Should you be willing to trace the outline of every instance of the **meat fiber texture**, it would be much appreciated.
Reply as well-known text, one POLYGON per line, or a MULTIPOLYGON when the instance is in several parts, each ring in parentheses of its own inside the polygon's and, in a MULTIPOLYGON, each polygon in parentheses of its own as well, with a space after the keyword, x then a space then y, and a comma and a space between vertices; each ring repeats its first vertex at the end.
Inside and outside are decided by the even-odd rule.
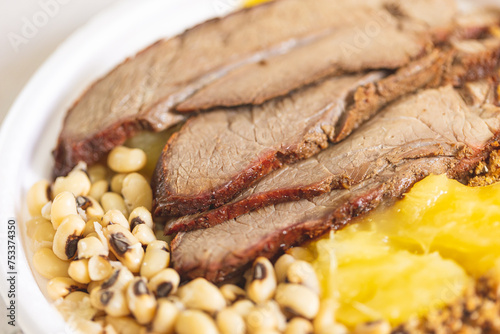
MULTIPOLYGON (((155 194, 154 211, 156 216, 168 217, 191 214, 216 208, 230 202, 233 198, 272 171, 281 168, 284 164, 307 158, 326 148, 329 142, 339 142, 388 103, 420 88, 438 86, 447 81, 460 85, 469 80, 483 77, 493 74, 499 62, 500 38, 490 38, 482 40, 472 40, 458 41, 452 46, 434 50, 431 54, 410 63, 393 74, 364 84, 360 82, 342 87, 344 94, 338 94, 343 83, 338 76, 294 92, 280 99, 274 99, 262 105, 228 110, 223 109, 200 115, 192 119, 168 142, 158 163, 153 182, 153 190, 155 194)), ((298 188, 296 193, 275 193, 264 199, 279 202, 284 197, 297 198, 301 192, 298 188)), ((244 205, 247 211, 258 206, 259 201, 241 203, 240 207, 233 210, 233 214, 241 213, 244 205)), ((189 223, 185 228, 176 223, 167 225, 167 232, 171 233, 197 225, 189 223)), ((199 218, 200 226, 208 226, 213 223, 199 218)), ((213 215, 223 216, 224 207, 213 215)))
POLYGON ((250 102, 261 102, 289 92, 328 75, 374 67, 398 68, 408 60, 426 53, 434 36, 447 35, 451 28, 456 11, 453 0, 428 0, 406 1, 380 0, 360 1, 344 0, 340 1, 322 0, 309 1, 297 0, 279 0, 249 9, 241 10, 223 18, 211 20, 170 39, 157 42, 121 64, 104 77, 94 83, 74 104, 68 111, 54 153, 55 163, 54 172, 56 176, 65 174, 81 160, 91 164, 104 157, 114 147, 120 144, 140 130, 160 131, 185 120, 187 116, 174 111, 185 101, 183 111, 227 105, 240 105, 250 102), (231 94, 221 91, 208 102, 206 93, 211 91, 211 87, 232 87, 235 91, 231 94), (349 57, 337 52, 325 57, 337 43, 343 43, 349 57), (256 76, 263 72, 271 82, 265 87, 261 87, 262 81, 256 76), (376 29, 377 34, 367 39, 367 28, 376 29), (359 34, 368 45, 354 43, 359 34), (252 74, 256 80, 248 80, 241 75, 252 74), (231 101, 221 101, 220 94, 226 95, 231 101), (374 59, 357 63, 362 57, 374 59), (323 54, 312 55, 308 48, 323 54), (356 63, 348 62, 351 57, 356 57, 356 63), (379 52, 381 57, 372 57, 379 52), (203 102, 195 102, 202 97, 203 102), (399 24, 402 20, 408 24, 399 24))
MULTIPOLYGON (((355 217, 371 210, 382 202, 398 198, 416 182, 428 175, 447 173, 450 177, 461 178, 476 166, 478 162, 485 159, 499 138, 500 132, 500 109, 489 102, 490 91, 480 85, 467 90, 457 91, 450 86, 425 90, 406 97, 390 105, 340 144, 314 159, 299 163, 279 172, 297 178, 286 178, 287 182, 295 183, 315 181, 317 177, 306 171, 332 179, 347 180, 352 184, 346 189, 336 189, 318 196, 293 202, 282 203, 265 207, 212 227, 178 234, 172 243, 172 255, 174 266, 185 278, 204 277, 215 282, 222 281, 242 271, 258 256, 275 257, 288 248, 318 237, 330 230, 341 228, 355 217), (480 104, 468 105, 467 101, 480 101, 480 104)), ((274 177, 278 182, 286 181, 277 173, 274 177)))
MULTIPOLYGON (((329 137, 331 142, 337 142, 343 139, 372 115, 385 104, 398 97, 424 86, 440 85, 442 81, 451 82, 457 85, 463 85, 468 79, 486 76, 494 73, 499 62, 500 46, 500 39, 489 38, 481 41, 469 40, 455 42, 455 47, 450 51, 455 57, 447 59, 446 52, 432 54, 420 60, 414 62, 409 66, 388 77, 358 88, 354 96, 354 106, 347 109, 341 117, 336 119, 337 123, 333 138, 329 137)), ((232 200, 219 207, 171 221, 166 224, 166 232, 170 234, 175 232, 207 227, 238 216, 260 207, 276 203, 310 197, 328 191, 333 187, 353 183, 347 178, 331 180, 326 177, 319 177, 316 182, 295 184, 289 180, 289 186, 283 188, 278 182, 273 189, 272 176, 255 182, 232 200)), ((331 147, 326 152, 334 152, 337 148, 331 147)), ((291 175, 283 174, 285 179, 291 175)), ((280 171, 273 174, 280 174, 285 172, 280 171)), ((158 190, 158 198, 162 198, 158 190)), ((475 85, 467 84, 469 88, 475 85)), ((299 176, 294 176, 295 181, 299 176)), ((320 157, 328 153, 324 152, 320 157)))

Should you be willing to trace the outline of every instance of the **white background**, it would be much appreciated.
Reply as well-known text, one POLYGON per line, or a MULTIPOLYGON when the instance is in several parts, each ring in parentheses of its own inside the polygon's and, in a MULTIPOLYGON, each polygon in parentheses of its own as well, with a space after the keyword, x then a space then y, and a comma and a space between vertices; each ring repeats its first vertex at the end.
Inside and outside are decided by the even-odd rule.
POLYGON ((0 123, 4 117, 17 96, 23 87, 36 70, 48 57, 64 39, 85 23, 94 15, 101 10, 120 0, 0 0, 0 123), (13 38, 19 43, 10 42, 13 38))
MULTIPOLYGON (((79 27, 86 23, 93 16, 100 11, 120 0, 0 0, 0 124, 18 94, 37 69, 63 41, 79 27)), ((18 333, 18 329, 7 325, 5 308, 0 297, 0 332, 5 334, 18 333)))

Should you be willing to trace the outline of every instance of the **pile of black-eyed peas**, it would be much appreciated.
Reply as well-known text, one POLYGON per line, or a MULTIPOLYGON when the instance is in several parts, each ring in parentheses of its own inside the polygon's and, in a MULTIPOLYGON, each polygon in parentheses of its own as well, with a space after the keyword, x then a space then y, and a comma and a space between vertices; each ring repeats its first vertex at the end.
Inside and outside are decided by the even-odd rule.
MULTIPOLYGON (((334 321, 337 304, 330 300, 320 301, 320 285, 312 265, 301 258, 306 249, 296 248, 289 254, 282 255, 274 265, 267 258, 259 257, 246 275, 246 285, 242 287, 232 284, 226 284, 219 287, 202 278, 198 278, 181 285, 179 274, 170 267, 170 252, 168 240, 156 229, 151 215, 152 193, 147 177, 140 173, 148 158, 142 150, 118 146, 109 153, 107 166, 78 164, 66 177, 59 177, 51 184, 47 181, 39 181, 28 191, 27 202, 32 219, 26 223, 27 233, 31 239, 34 252, 33 265, 42 276, 48 279, 47 294, 77 331, 88 333, 175 333, 179 334, 216 333, 228 334, 301 333, 348 333, 347 329, 334 321)), ((355 331, 361 333, 389 333, 391 327, 383 321, 359 326, 355 331)))

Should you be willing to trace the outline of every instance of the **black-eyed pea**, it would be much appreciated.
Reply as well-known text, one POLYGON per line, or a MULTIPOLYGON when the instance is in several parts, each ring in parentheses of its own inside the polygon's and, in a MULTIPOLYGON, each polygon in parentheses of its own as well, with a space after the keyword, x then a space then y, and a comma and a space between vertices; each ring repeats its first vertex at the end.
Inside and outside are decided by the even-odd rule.
POLYGON ((306 248, 302 247, 293 247, 286 252, 291 255, 297 260, 302 260, 307 262, 311 262, 314 260, 314 256, 310 250, 306 248))
POLYGON ((50 280, 47 284, 47 293, 51 299, 56 300, 60 298, 64 298, 72 292, 77 291, 85 291, 85 285, 79 283, 68 277, 55 277, 50 280))
POLYGON ((103 329, 102 334, 119 334, 111 324, 106 324, 105 320, 101 322, 103 322, 103 329))
POLYGON ((89 191, 89 196, 100 202, 103 194, 107 192, 109 188, 109 184, 108 181, 104 180, 100 180, 94 183, 93 183, 89 191))
POLYGON ((292 283, 301 284, 309 288, 318 294, 320 293, 320 287, 318 278, 314 269, 311 264, 302 260, 298 260, 288 266, 286 277, 286 282, 292 283))
POLYGON ((277 302, 273 300, 270 300, 266 302, 261 306, 268 310, 273 314, 275 321, 275 326, 278 331, 282 332, 285 330, 286 326, 287 320, 285 316, 282 312, 277 302))
POLYGON ((278 330, 271 328, 264 328, 260 330, 259 330, 253 333, 256 334, 279 334, 283 333, 278 330))
POLYGON ((227 305, 231 305, 237 301, 245 298, 246 294, 244 290, 236 285, 232 284, 224 284, 220 289, 220 291, 226 300, 227 305))
POLYGON ((170 301, 166 299, 158 299, 158 305, 155 316, 151 324, 151 329, 153 333, 173 334, 174 332, 175 323, 179 314, 179 309, 170 301))
POLYGON ((76 304, 85 303, 83 302, 89 301, 90 295, 87 293, 81 290, 77 290, 77 291, 72 292, 65 297, 65 301, 70 302, 76 304))
POLYGON ((335 320, 336 316, 336 311, 338 307, 337 303, 330 299, 325 299, 320 302, 320 306, 318 312, 313 321, 314 333, 324 334, 328 334, 331 330, 336 324, 335 320))
POLYGON ((289 254, 283 254, 283 255, 279 257, 274 266, 278 284, 279 283, 281 283, 285 282, 288 269, 290 265, 296 261, 294 257, 289 254))
POLYGON ((100 318, 98 314, 99 311, 93 307, 90 302, 90 295, 84 291, 75 291, 64 297, 64 300, 57 301, 56 305, 57 309, 62 313, 64 318, 75 317, 89 321, 93 318, 93 322, 97 322, 100 318))
POLYGON ((94 289, 99 288, 100 288, 103 282, 104 281, 91 281, 87 286, 87 292, 90 294, 94 289))
POLYGON ((124 178, 121 193, 128 208, 129 212, 133 211, 136 207, 144 207, 148 210, 151 210, 152 206, 152 190, 150 185, 148 181, 141 174, 135 173, 131 173, 124 178))
POLYGON ((201 311, 197 310, 187 310, 181 312, 178 317, 175 326, 175 334, 218 334, 219 332, 213 319, 205 313, 201 311))
POLYGON ((59 259, 50 248, 41 248, 35 252, 33 256, 33 263, 36 270, 44 277, 50 279, 57 277, 68 277, 68 272, 69 262, 59 259))
POLYGON ((53 201, 50 210, 50 219, 55 229, 57 229, 62 222, 67 216, 72 215, 77 215, 77 206, 75 196, 70 192, 62 192, 56 196, 53 201))
POLYGON ((85 196, 89 193, 91 185, 90 180, 85 171, 78 169, 74 169, 65 177, 57 177, 53 185, 52 191, 55 196, 65 191, 70 192, 76 196, 85 196))
POLYGON ((140 170, 146 165, 147 159, 146 153, 143 150, 135 148, 130 148, 122 146, 117 146, 109 153, 107 161, 109 168, 116 172, 121 173, 128 173, 135 172, 140 170))
POLYGON ((123 227, 128 230, 130 230, 130 226, 128 222, 128 221, 120 210, 112 209, 108 211, 102 216, 101 223, 102 227, 106 227, 109 225, 117 224, 123 227))
POLYGON ((180 282, 180 277, 178 272, 171 268, 167 268, 162 270, 155 275, 151 278, 148 284, 149 289, 153 292, 158 299, 167 297, 176 293, 180 282))
POLYGON ((126 288, 131 281, 133 280, 134 276, 127 268, 123 267, 114 270, 111 276, 102 283, 101 288, 104 289, 122 290, 126 288))
POLYGON ((83 232, 85 228, 85 223, 80 216, 76 215, 70 215, 65 218, 56 231, 54 236, 53 247, 54 254, 63 260, 69 260, 74 258, 77 254, 77 249, 78 241, 82 238, 83 232))
POLYGON ((112 177, 110 185, 111 191, 117 194, 121 194, 121 192, 123 185, 123 181, 127 174, 117 174, 112 177))
POLYGON ((307 319, 313 319, 319 311, 319 297, 314 291, 302 285, 287 283, 282 283, 277 286, 275 299, 284 311, 288 312, 294 315, 303 317, 307 319))
POLYGON ((51 211, 53 202, 51 201, 50 201, 43 206, 41 210, 41 216, 47 220, 51 221, 51 211))
POLYGON ((104 311, 109 315, 117 317, 125 316, 130 314, 130 311, 128 307, 126 296, 124 291, 117 289, 103 289, 102 286, 99 288, 93 289, 90 294, 90 298, 91 304, 96 309, 104 311))
POLYGON ((242 316, 231 308, 226 308, 217 313, 216 318, 216 324, 221 334, 246 334, 246 325, 244 320, 242 316))
POLYGON ((32 232, 33 250, 37 250, 41 248, 52 248, 53 244, 54 236, 56 231, 54 229, 52 223, 48 221, 43 218, 40 218, 44 220, 37 224, 32 232))
POLYGON ((144 207, 137 207, 130 213, 129 218, 130 229, 133 231, 136 226, 140 224, 144 224, 151 228, 153 231, 154 229, 154 225, 153 221, 152 216, 149 210, 144 207))
POLYGON ((185 306, 188 308, 201 310, 211 314, 221 310, 226 306, 226 301, 216 286, 203 278, 196 278, 178 289, 178 295, 185 306))
POLYGON ((94 224, 95 233, 91 233, 86 237, 93 236, 99 239, 107 251, 108 252, 108 256, 111 261, 111 257, 113 257, 113 260, 116 260, 113 253, 109 252, 109 247, 108 240, 104 232, 105 232, 103 226, 102 226, 100 221, 94 224))
POLYGON ((104 230, 104 234, 108 241, 112 253, 133 273, 139 273, 144 256, 144 250, 140 242, 132 234, 129 230, 118 224, 109 224, 104 230))
POLYGON ((104 211, 98 201, 93 198, 89 196, 77 196, 76 199, 77 207, 77 211, 80 216, 86 221, 90 219, 100 219, 104 215, 104 211))
POLYGON ((295 317, 288 323, 285 331, 284 334, 313 334, 313 326, 310 321, 307 320, 303 318, 297 317, 295 317))
POLYGON ((142 245, 146 246, 153 242, 157 240, 154 231, 149 227, 144 224, 139 224, 132 230, 132 234, 137 238, 142 245))
POLYGON ((133 315, 139 324, 144 325, 150 323, 153 319, 156 311, 157 303, 155 297, 152 292, 148 288, 146 279, 142 277, 137 277, 128 285, 127 292, 127 296, 128 306, 133 315))
POLYGON ((107 192, 102 195, 101 200, 101 205, 105 213, 111 210, 117 210, 121 212, 124 216, 128 216, 128 210, 126 205, 122 196, 113 192, 107 192))
POLYGON ((105 323, 112 326, 116 334, 134 334, 141 333, 143 327, 136 322, 133 318, 127 317, 115 317, 107 315, 105 319, 105 323))
POLYGON ((96 222, 100 224, 100 219, 96 220, 97 219, 91 219, 87 221, 86 222, 85 228, 83 232, 83 236, 86 237, 90 234, 93 233, 95 233, 95 227, 94 222, 96 222))
MULTIPOLYGON (((101 240, 98 233, 95 231, 93 232, 92 232, 86 235, 84 233, 85 238, 89 237, 89 238, 91 237, 98 238, 96 239, 101 240)), ((104 239, 105 241, 107 240, 105 239, 104 239)))
POLYGON ((88 262, 90 261, 87 259, 79 259, 77 260, 71 261, 68 269, 68 273, 71 278, 77 282, 84 284, 90 283, 91 279, 89 275, 88 262))
POLYGON ((244 318, 248 317, 247 316, 254 307, 255 305, 253 302, 247 299, 241 299, 243 300, 236 301, 230 308, 239 314, 244 318))
POLYGON ((87 168, 87 173, 91 182, 94 184, 95 183, 102 180, 106 180, 108 175, 108 171, 106 167, 101 164, 95 164, 87 168))
POLYGON ((79 333, 102 333, 104 329, 102 324, 98 322, 92 320, 88 320, 84 318, 80 317, 73 317, 71 321, 71 327, 73 328, 77 328, 79 333))
POLYGON ((174 304, 176 308, 180 311, 182 311, 186 309, 185 305, 182 302, 178 296, 174 295, 171 295, 165 298, 160 298, 157 300, 167 300, 173 304, 174 304))
MULTIPOLYGON (((150 279, 161 271, 169 266, 170 262, 170 253, 168 245, 165 241, 155 240, 148 245, 146 249, 145 255, 142 263, 140 271, 140 275, 150 279)), ((146 225, 140 224, 143 226, 149 229, 146 225)), ((138 228, 139 226, 135 227, 138 228)))
POLYGON ((262 305, 255 305, 250 311, 245 318, 248 333, 252 334, 257 333, 266 329, 277 329, 277 324, 275 316, 272 310, 262 305))
POLYGON ((95 255, 89 258, 88 267, 89 276, 92 281, 99 281, 104 280, 111 276, 113 272, 113 268, 110 262, 106 256, 99 255, 95 255))
POLYGON ((29 212, 32 217, 40 216, 42 208, 50 201, 50 186, 49 182, 45 180, 42 180, 35 183, 29 190, 27 194, 27 204, 29 212))
POLYGON ((357 324, 353 332, 355 334, 387 334, 391 333, 391 325, 386 321, 381 320, 377 321, 374 321, 365 323, 357 324))
POLYGON ((253 264, 249 284, 248 282, 246 290, 249 298, 256 303, 261 303, 271 299, 274 295, 276 288, 276 277, 273 266, 268 259, 263 257, 260 257, 255 260, 253 264))
POLYGON ((33 238, 34 235, 37 227, 39 225, 43 223, 50 223, 50 221, 41 216, 37 216, 37 217, 32 218, 25 223, 26 227, 26 231, 27 235, 29 238, 33 238))

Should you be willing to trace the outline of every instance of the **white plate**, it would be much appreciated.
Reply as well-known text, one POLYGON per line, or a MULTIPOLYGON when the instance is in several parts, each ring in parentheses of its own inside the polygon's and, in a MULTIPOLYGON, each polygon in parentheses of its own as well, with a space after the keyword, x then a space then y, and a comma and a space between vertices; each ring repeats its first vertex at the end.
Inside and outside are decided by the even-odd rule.
POLYGON ((57 311, 44 296, 46 280, 33 273, 30 268, 32 254, 22 222, 29 218, 24 199, 28 189, 36 181, 49 178, 52 165, 51 150, 55 145, 65 111, 90 83, 128 57, 160 38, 177 34, 183 30, 207 19, 230 11, 238 5, 239 0, 126 0, 100 14, 65 41, 37 72, 19 96, 5 120, 0 132, 0 173, 1 177, 0 194, 0 294, 7 304, 7 272, 11 271, 7 266, 7 222, 11 217, 17 220, 17 260, 16 317, 17 323, 25 333, 52 334, 72 332, 57 311))
MULTIPOLYGON (((26 192, 33 183, 44 178, 48 180, 52 166, 51 150, 55 145, 65 112, 70 105, 90 83, 125 59, 160 38, 173 35, 206 19, 226 13, 237 7, 241 0, 125 0, 96 17, 65 41, 37 72, 19 96, 5 120, 0 132, 0 200, 0 296, 7 303, 7 272, 11 271, 7 265, 7 221, 14 217, 18 223, 29 219, 24 199, 26 192)), ((16 321, 25 333, 49 334, 68 333, 73 332, 44 295, 46 280, 30 270, 31 252, 23 224, 17 224, 17 256, 16 321)), ((469 3, 478 3, 499 4, 500 0, 485 0, 469 3)))

